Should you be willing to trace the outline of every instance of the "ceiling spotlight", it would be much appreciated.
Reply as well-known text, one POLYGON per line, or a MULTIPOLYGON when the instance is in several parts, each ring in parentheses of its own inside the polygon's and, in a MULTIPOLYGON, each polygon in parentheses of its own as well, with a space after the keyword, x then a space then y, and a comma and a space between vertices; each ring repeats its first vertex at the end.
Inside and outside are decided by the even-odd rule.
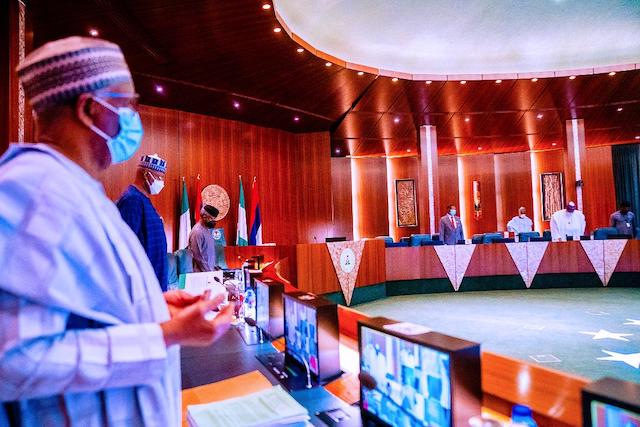
POLYGON ((467 83, 466 80, 462 80, 463 81, 459 81, 461 82, 459 83, 463 85, 467 83))
POLYGON ((558 144, 554 142, 550 145, 555 146, 558 144))
POLYGON ((303 53, 304 51, 304 49, 302 48, 297 48, 297 52, 299 53, 303 53))
POLYGON ((159 85, 155 85, 155 91, 160 94, 161 94, 165 91, 164 90, 163 86, 159 85))
POLYGON ((537 82, 538 80, 538 78, 532 78, 531 81, 533 82, 537 82))
POLYGON ((640 140, 640 135, 638 135, 636 136, 635 137, 636 140, 640 140))
POLYGON ((476 149, 478 149, 478 151, 480 151, 484 148, 480 146, 476 149))
POLYGON ((469 122, 470 120, 469 116, 468 118, 467 116, 464 120, 465 122, 469 122))
POLYGON ((538 118, 536 119, 541 119, 543 118, 543 114, 541 113, 539 113, 536 117, 538 118))
POLYGON ((364 72, 362 71, 360 71, 356 74, 359 76, 365 75, 364 74, 364 72))
POLYGON ((431 80, 427 80, 425 83, 428 85, 432 84, 432 81, 431 80))
POLYGON ((332 65, 332 63, 330 62, 326 62, 325 65, 327 67, 331 67, 332 65))
POLYGON ((336 154, 340 154, 341 152, 342 151, 338 148, 336 148, 335 151, 336 154))
POLYGON ((608 73, 609 76, 613 76, 617 74, 616 73, 615 71, 612 71, 608 73))
POLYGON ((398 123, 400 122, 400 118, 399 117, 395 117, 397 118, 394 118, 394 123, 398 123))
POLYGON ((90 36, 94 37, 98 37, 99 35, 99 31, 97 29, 93 28, 92 28, 88 30, 90 36))
POLYGON ((293 120, 296 122, 299 122, 300 121, 300 117, 298 116, 294 116, 293 120))
POLYGON ((397 76, 396 78, 395 76, 393 79, 392 77, 392 82, 397 82, 398 80, 397 76))
POLYGON ((409 152, 407 153, 411 152, 411 149, 406 149, 406 152, 409 152))
POLYGON ((233 106, 235 109, 239 109, 240 107, 240 103, 237 101, 233 101, 233 106))
POLYGON ((267 3, 266 3, 262 5, 262 9, 267 10, 271 9, 271 5, 267 3))
POLYGON ((577 76, 573 75, 568 78, 571 80, 573 80, 577 78, 575 77, 577 76))
POLYGON ((273 29, 273 32, 278 33, 279 33, 283 30, 279 27, 277 27, 273 29))
POLYGON ((500 79, 498 79, 494 81, 496 82, 494 83, 498 84, 502 83, 502 80, 500 79))
POLYGON ((618 107, 617 110, 617 112, 622 112, 623 111, 623 107, 618 107))

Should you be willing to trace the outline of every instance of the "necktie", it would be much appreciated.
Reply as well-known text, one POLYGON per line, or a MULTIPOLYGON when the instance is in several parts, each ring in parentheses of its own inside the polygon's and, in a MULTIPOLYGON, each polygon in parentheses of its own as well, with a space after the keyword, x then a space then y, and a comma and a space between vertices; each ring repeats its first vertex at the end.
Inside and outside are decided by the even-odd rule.
POLYGON ((451 223, 453 228, 454 228, 455 230, 456 226, 455 220, 453 216, 449 217, 451 218, 451 223))

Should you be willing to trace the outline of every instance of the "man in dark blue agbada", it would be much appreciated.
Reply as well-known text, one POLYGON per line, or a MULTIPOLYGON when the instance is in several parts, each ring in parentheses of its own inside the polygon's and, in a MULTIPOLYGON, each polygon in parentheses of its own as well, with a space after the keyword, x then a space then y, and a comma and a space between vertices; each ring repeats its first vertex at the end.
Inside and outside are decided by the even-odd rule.
POLYGON ((167 258, 167 245, 163 222, 150 200, 149 196, 159 194, 164 186, 164 179, 166 172, 166 161, 155 154, 141 156, 134 184, 130 185, 117 202, 117 206, 123 219, 135 233, 140 241, 151 263, 163 291, 167 290, 168 275, 167 258))

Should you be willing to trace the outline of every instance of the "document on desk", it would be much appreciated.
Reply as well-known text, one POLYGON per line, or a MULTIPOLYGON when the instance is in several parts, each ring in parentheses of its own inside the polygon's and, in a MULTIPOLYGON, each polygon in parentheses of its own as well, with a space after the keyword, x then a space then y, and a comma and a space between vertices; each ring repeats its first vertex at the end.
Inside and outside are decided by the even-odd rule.
POLYGON ((290 395, 278 385, 268 389, 244 396, 206 404, 187 406, 187 417, 190 427, 251 427, 297 425, 306 425, 310 418, 307 410, 290 395))

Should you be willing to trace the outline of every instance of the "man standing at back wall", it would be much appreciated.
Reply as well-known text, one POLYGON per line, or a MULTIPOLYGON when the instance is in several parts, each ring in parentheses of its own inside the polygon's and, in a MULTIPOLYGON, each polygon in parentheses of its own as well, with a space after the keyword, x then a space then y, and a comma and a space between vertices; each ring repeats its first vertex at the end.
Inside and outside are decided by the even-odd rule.
POLYGON ((631 206, 629 202, 625 201, 620 203, 620 209, 613 213, 610 218, 611 227, 616 228, 618 233, 625 235, 635 236, 636 224, 635 214, 630 211, 631 206))
POLYGON ((457 214, 456 205, 449 205, 447 208, 447 214, 442 217, 441 216, 439 232, 441 241, 448 245, 455 245, 460 240, 464 240, 464 235, 462 225, 460 218, 457 214))

